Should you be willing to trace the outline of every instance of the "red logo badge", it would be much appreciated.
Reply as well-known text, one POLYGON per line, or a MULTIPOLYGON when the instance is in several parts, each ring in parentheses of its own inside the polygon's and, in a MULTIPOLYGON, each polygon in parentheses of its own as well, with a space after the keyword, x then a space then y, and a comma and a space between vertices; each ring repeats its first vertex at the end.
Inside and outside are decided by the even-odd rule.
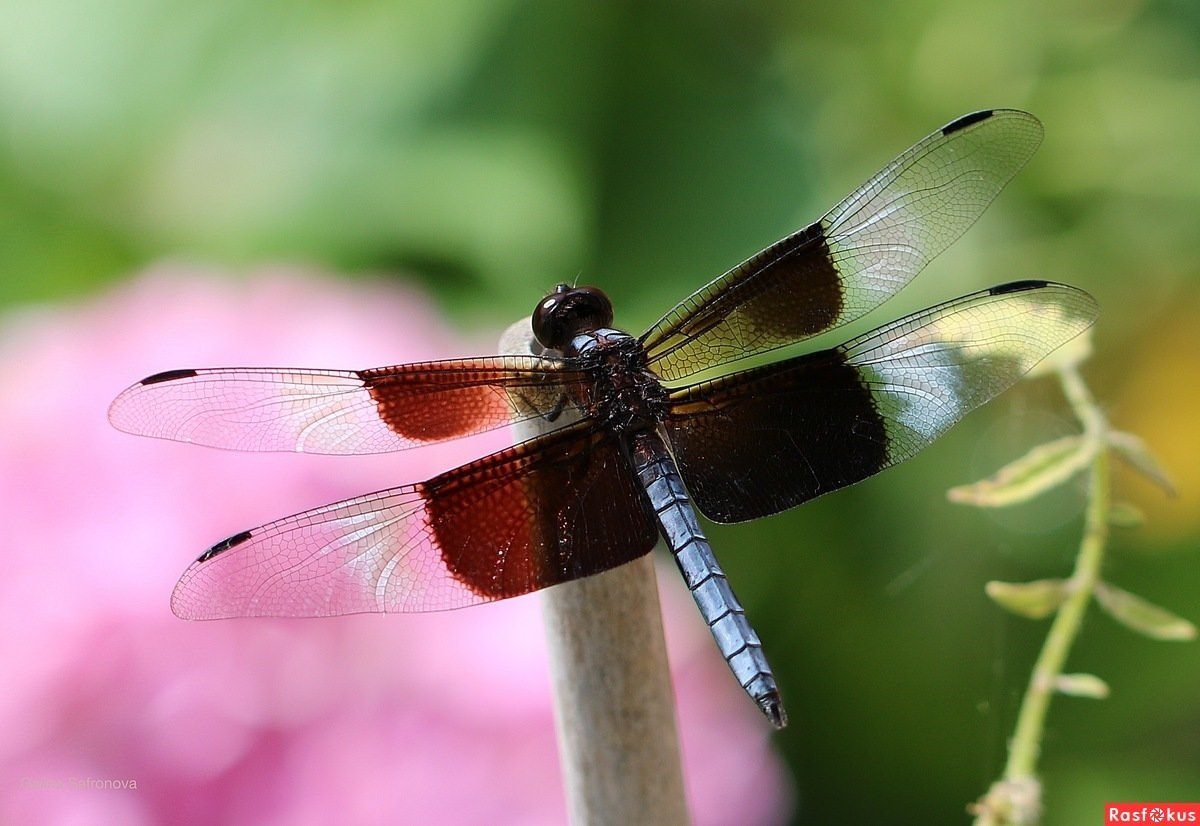
POLYGON ((1105 826, 1118 826, 1122 824, 1200 824, 1200 802, 1121 802, 1105 804, 1105 826))

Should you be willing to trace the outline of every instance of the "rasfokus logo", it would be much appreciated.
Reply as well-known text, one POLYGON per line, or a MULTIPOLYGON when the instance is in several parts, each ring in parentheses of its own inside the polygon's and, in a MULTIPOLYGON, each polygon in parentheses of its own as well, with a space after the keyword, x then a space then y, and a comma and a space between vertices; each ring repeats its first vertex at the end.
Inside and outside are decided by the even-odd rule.
POLYGON ((1114 826, 1118 824, 1168 824, 1185 823, 1200 824, 1200 802, 1137 802, 1105 803, 1105 826, 1114 826))

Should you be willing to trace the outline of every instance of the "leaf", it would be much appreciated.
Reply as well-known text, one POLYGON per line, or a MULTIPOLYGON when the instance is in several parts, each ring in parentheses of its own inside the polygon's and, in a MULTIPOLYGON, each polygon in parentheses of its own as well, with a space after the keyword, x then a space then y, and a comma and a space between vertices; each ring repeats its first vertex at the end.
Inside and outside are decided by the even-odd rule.
POLYGON ((1057 692, 1065 695, 1097 699, 1104 699, 1109 696, 1110 690, 1106 682, 1094 675, 1085 673, 1061 674, 1054 680, 1054 687, 1057 692))
POLYGON ((1131 503, 1125 502, 1116 502, 1109 508, 1108 520, 1111 525, 1122 528, 1136 528, 1144 524, 1145 520, 1143 512, 1131 503))
POLYGON ((985 586, 985 591, 992 600, 1007 610, 1018 615, 1034 619, 1042 619, 1054 613, 1070 595, 1071 591, 1067 581, 1060 579, 1046 579, 1023 583, 1011 583, 999 581, 990 581, 985 586))
POLYGON ((1002 507, 1026 501, 1043 492, 1066 481, 1086 467, 1095 455, 1095 444, 1081 435, 1070 435, 1038 446, 1002 468, 990 477, 972 484, 952 488, 947 493, 948 499, 953 502, 981 507, 1002 507))
POLYGON ((1097 582, 1095 593, 1097 600, 1106 612, 1129 628, 1151 638, 1172 641, 1185 641, 1195 639, 1198 630, 1192 623, 1138 596, 1103 581, 1097 582))
POLYGON ((1108 434, 1108 442, 1118 456, 1165 491, 1170 496, 1176 496, 1176 489, 1169 476, 1141 438, 1130 433, 1111 430, 1108 434))

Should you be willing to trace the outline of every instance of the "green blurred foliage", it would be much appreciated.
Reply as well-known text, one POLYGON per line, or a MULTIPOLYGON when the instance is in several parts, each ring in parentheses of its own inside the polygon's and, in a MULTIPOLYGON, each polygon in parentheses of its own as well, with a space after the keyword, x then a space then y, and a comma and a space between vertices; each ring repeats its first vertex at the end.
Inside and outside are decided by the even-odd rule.
MULTIPOLYGON (((1033 0, 766 3, 437 1, 9 0, 0 5, 0 303, 62 300, 95 292, 163 256, 238 265, 265 260, 315 262, 347 274, 386 273, 423 283, 466 331, 500 330, 560 279, 600 284, 616 300, 620 325, 637 331, 716 274, 816 216, 909 144, 960 113, 993 106, 1029 108, 1046 122, 1046 145, 978 225, 864 327, 989 283, 1034 276, 1063 280, 1094 292, 1104 309, 1089 376, 1117 426, 1143 435, 1177 477, 1181 497, 1165 503, 1152 488, 1120 475, 1116 494, 1148 512, 1147 527, 1117 534, 1111 573, 1124 586, 1197 621, 1200 453, 1194 412, 1200 400, 1200 230, 1200 5, 1184 2, 1033 0)), ((797 775, 800 823, 955 822, 1000 769, 1017 702, 1045 626, 1007 616, 984 597, 983 582, 1065 576, 1078 538, 1081 490, 1070 485, 1036 504, 990 515, 946 503, 944 490, 982 476, 1073 425, 1050 381, 1012 391, 906 467, 785 516, 710 532, 773 657, 795 723, 777 739, 797 775)), ((1113 689, 1108 701, 1056 700, 1044 754, 1048 823, 1098 823, 1102 801, 1200 797, 1200 663, 1193 647, 1148 642, 1096 614, 1067 667, 1099 674, 1113 689)))

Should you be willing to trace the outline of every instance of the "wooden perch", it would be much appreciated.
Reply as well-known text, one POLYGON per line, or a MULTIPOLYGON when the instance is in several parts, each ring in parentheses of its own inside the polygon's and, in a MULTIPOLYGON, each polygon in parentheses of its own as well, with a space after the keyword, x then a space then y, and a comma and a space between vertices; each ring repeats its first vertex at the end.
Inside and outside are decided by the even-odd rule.
MULTIPOLYGON (((652 554, 602 574, 552 587, 541 593, 549 652, 557 733, 569 815, 572 824, 688 824, 670 675, 652 554)), ((533 336, 528 318, 512 325, 500 340, 502 354, 540 354, 542 349, 533 336)), ((532 437, 550 427, 538 419, 519 425, 521 437, 532 437)))

